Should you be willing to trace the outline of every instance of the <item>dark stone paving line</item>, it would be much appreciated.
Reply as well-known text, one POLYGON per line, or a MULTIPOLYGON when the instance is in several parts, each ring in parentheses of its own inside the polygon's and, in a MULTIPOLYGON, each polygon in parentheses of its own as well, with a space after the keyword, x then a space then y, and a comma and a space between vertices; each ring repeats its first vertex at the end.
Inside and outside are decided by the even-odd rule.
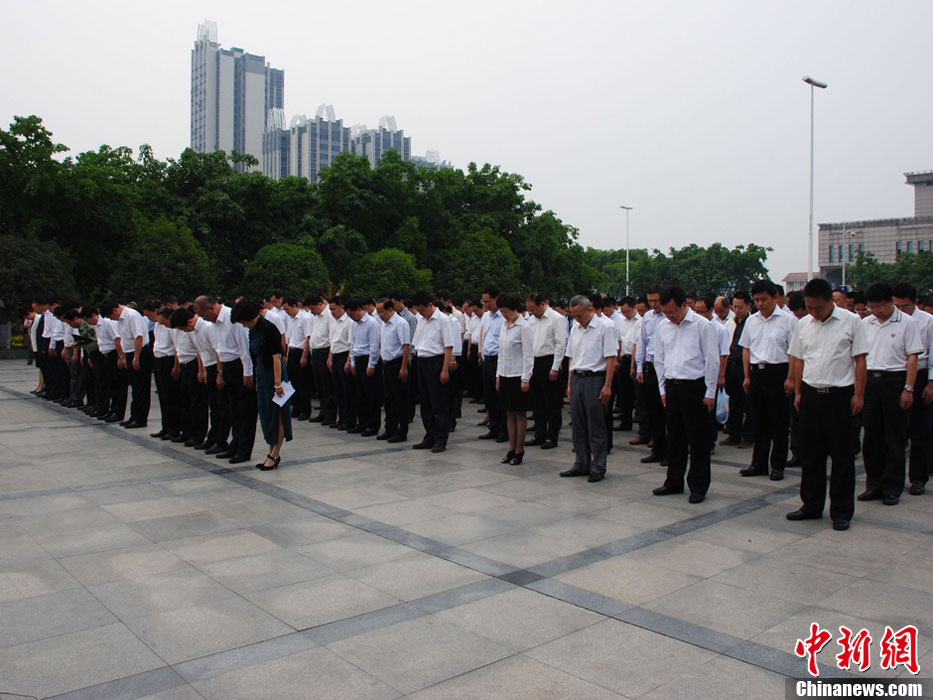
POLYGON ((171 667, 166 666, 146 672, 136 674, 100 684, 54 696, 47 700, 124 700, 128 698, 139 698, 165 691, 181 686, 186 685, 186 681, 171 667))

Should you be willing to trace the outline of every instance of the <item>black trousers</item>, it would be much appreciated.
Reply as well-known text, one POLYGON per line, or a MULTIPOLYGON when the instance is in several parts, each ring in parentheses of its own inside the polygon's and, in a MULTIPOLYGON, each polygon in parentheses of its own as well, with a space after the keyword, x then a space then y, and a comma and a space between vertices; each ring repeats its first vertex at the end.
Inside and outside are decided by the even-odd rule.
POLYGON ((755 427, 755 443, 750 468, 767 473, 769 464, 772 471, 783 471, 786 465, 788 445, 789 417, 783 383, 787 379, 788 363, 781 364, 765 365, 763 370, 756 365, 751 366, 751 378, 748 396, 748 400, 755 427))
POLYGON ((725 431, 727 435, 735 440, 750 442, 754 440, 753 420, 748 409, 747 395, 743 387, 744 377, 744 370, 741 359, 730 359, 727 365, 726 374, 726 391, 729 398, 729 418, 727 419, 725 431))
POLYGON ((419 362, 417 355, 412 355, 409 371, 409 413, 408 418, 411 423, 414 419, 416 407, 420 400, 419 392, 420 388, 418 381, 419 362))
POLYGON ((709 417, 703 402, 706 390, 704 378, 688 381, 666 380, 666 408, 668 444, 668 462, 667 477, 664 485, 670 488, 683 490, 685 472, 687 485, 691 493, 705 495, 708 490, 711 478, 709 432, 709 417), (687 472, 688 446, 689 450, 689 472, 687 472))
POLYGON ((483 359, 482 368, 484 395, 484 401, 486 406, 488 419, 487 429, 499 437, 507 437, 507 426, 502 414, 501 403, 499 399, 499 393, 496 387, 496 376, 498 360, 498 356, 485 356, 483 359))
POLYGON ((833 462, 829 482, 830 516, 834 519, 851 520, 855 507, 855 483, 854 444, 851 438, 854 420, 851 414, 851 401, 855 388, 851 386, 821 391, 803 384, 800 411, 802 430, 801 456, 802 470, 800 493, 804 510, 813 513, 822 513, 825 505, 827 485, 826 461, 828 456, 833 462))
POLYGON ((483 392, 482 369, 478 362, 478 356, 479 348, 478 344, 468 344, 469 354, 467 361, 467 385, 471 396, 477 399, 483 399, 483 392))
POLYGON ((933 406, 924 403, 922 397, 923 392, 928 382, 928 369, 922 369, 917 371, 917 376, 914 385, 914 402, 910 412, 908 427, 908 437, 910 441, 908 476, 909 482, 927 483, 933 454, 931 450, 931 417, 933 406))
POLYGON ((339 423, 350 427, 355 427, 357 419, 354 398, 355 394, 353 376, 345 372, 345 365, 350 352, 342 352, 333 355, 331 368, 333 388, 338 410, 338 417, 339 423))
POLYGON ((449 407, 449 428, 451 432, 456 429, 456 420, 461 417, 462 401, 465 368, 462 362, 462 356, 453 355, 450 367, 448 385, 449 399, 448 403, 449 407))
POLYGON ((534 440, 549 440, 557 444, 562 422, 561 388, 567 386, 560 384, 559 379, 550 380, 550 373, 553 363, 554 355, 535 357, 530 385, 532 397, 532 414, 536 430, 534 436, 534 440))
POLYGON ((329 351, 328 347, 311 350, 311 363, 314 386, 317 392, 320 404, 319 414, 323 416, 325 422, 331 423, 337 419, 337 404, 334 394, 332 372, 326 367, 326 362, 329 351))
POLYGON ((366 373, 370 355, 356 356, 354 363, 357 404, 358 424, 362 429, 378 432, 381 424, 382 389, 381 366, 378 362, 371 377, 366 373))
POLYGON ((50 351, 51 356, 50 365, 53 383, 53 398, 58 399, 62 399, 70 396, 70 370, 68 362, 60 357, 64 347, 64 341, 57 341, 54 345, 50 346, 50 351))
POLYGON ((304 353, 303 348, 289 347, 286 365, 288 377, 291 382, 295 392, 291 400, 292 417, 305 416, 310 416, 311 410, 312 388, 312 369, 310 357, 304 366, 301 365, 301 358, 304 353))
POLYGON ((391 436, 407 437, 408 428, 409 392, 408 382, 402 382, 399 378, 399 374, 402 364, 402 357, 383 363, 383 371, 382 375, 385 412, 385 432, 391 436))
POLYGON ((139 369, 133 368, 133 361, 135 353, 125 353, 129 382, 132 387, 132 399, 130 405, 130 419, 142 424, 147 424, 151 402, 151 381, 153 365, 153 359, 151 345, 144 345, 139 354, 139 369))
MULTIPOLYGON (((661 402, 657 376, 653 362, 645 361, 643 365, 643 385, 647 412, 648 426, 650 438, 653 442, 652 453, 657 456, 662 458, 666 456, 668 448, 667 439, 668 435, 667 420, 664 407, 661 402)), ((708 424, 704 420, 704 426, 708 424)))
POLYGON ((87 368, 79 351, 77 359, 71 359, 70 350, 68 363, 69 373, 69 395, 72 400, 79 401, 83 401, 87 388, 87 368))
POLYGON ((116 415, 122 419, 125 415, 127 400, 128 383, 126 370, 121 369, 118 364, 118 358, 116 350, 106 354, 105 359, 104 370, 106 374, 109 389, 110 409, 111 414, 116 415))
POLYGON ((205 387, 210 426, 204 441, 211 445, 219 444, 223 446, 227 445, 227 436, 225 432, 226 426, 219 398, 219 390, 216 383, 218 372, 217 364, 213 364, 205 368, 206 379, 205 387))
POLYGON ((431 357, 419 357, 418 388, 421 416, 425 431, 424 443, 446 445, 449 434, 449 391, 446 385, 440 381, 440 377, 444 359, 443 355, 431 357))
POLYGON ((862 447, 863 460, 866 474, 866 491, 878 492, 887 497, 899 497, 903 490, 905 475, 905 453, 909 413, 900 408, 899 400, 906 381, 906 372, 877 372, 869 371, 865 392, 863 415, 864 437, 862 447))
POLYGON ((175 362, 175 356, 154 358, 154 375, 162 419, 162 429, 166 432, 178 434, 181 430, 181 417, 182 411, 180 381, 173 378, 172 373, 175 362))
POLYGON ((229 451, 234 452, 237 457, 250 457, 254 446, 258 408, 258 404, 255 387, 245 387, 242 361, 237 359, 224 362, 221 370, 224 386, 218 393, 218 407, 223 423, 221 431, 221 441, 226 441, 228 433, 232 434, 229 444, 229 451))
POLYGON ((618 396, 618 403, 622 412, 620 425, 623 430, 631 430, 633 423, 633 413, 635 401, 635 383, 631 377, 630 370, 632 360, 631 355, 623 355, 613 377, 614 382, 617 386, 618 396))
MULTIPOLYGON (((94 392, 93 405, 96 413, 100 415, 109 413, 110 395, 110 390, 109 383, 105 383, 105 366, 107 361, 106 356, 99 352, 99 350, 93 350, 89 355, 94 384, 94 392)), ((91 399, 89 394, 89 404, 91 399)))
POLYGON ((197 377, 199 368, 197 358, 181 365, 180 369, 179 386, 181 409, 180 429, 183 435, 190 440, 202 442, 206 439, 208 424, 208 395, 206 383, 199 382, 197 377))

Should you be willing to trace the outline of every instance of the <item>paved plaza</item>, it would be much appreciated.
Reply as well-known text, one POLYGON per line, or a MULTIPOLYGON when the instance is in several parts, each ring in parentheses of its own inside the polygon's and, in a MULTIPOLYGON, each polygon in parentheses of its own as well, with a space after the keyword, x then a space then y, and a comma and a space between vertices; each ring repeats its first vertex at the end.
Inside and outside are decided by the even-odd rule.
MULTIPOLYGON (((783 516, 798 507, 799 470, 788 469, 785 481, 738 477, 750 451, 719 447, 713 458, 713 482, 705 503, 689 505, 686 496, 654 497, 650 490, 663 482, 663 468, 638 463, 647 451, 627 445, 632 433, 616 433, 607 477, 601 484, 556 476, 573 463, 567 425, 557 450, 529 449, 520 467, 499 464, 508 446, 478 440, 476 405, 464 403, 464 416, 445 453, 433 454, 297 422, 295 440, 283 446, 282 468, 268 472, 229 464, 147 435, 160 429, 156 400, 148 430, 128 431, 31 397, 37 372, 19 360, 0 361, 0 692, 45 698, 275 699, 488 698, 783 698, 786 677, 806 677, 806 661, 794 655, 795 642, 809 635, 811 621, 837 634, 839 626, 869 630, 877 646, 886 627, 918 626, 920 678, 933 666, 928 634, 933 628, 933 495, 904 496, 896 507, 860 502, 849 532, 834 532, 829 519, 789 523, 783 516)), ((835 668, 835 640, 820 653, 821 677, 847 675, 835 668)), ((911 676, 903 667, 883 671, 875 658, 869 676, 911 676)), ((421 439, 419 418, 409 434, 421 439)))

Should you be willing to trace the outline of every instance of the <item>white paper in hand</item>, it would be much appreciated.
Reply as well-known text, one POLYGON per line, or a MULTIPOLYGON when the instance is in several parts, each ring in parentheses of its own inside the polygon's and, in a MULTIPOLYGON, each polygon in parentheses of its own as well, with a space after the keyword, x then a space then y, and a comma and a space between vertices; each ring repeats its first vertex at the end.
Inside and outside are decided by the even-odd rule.
POLYGON ((284 406, 288 399, 296 392, 290 382, 286 381, 282 383, 283 394, 281 396, 277 394, 273 394, 273 402, 279 406, 284 406))

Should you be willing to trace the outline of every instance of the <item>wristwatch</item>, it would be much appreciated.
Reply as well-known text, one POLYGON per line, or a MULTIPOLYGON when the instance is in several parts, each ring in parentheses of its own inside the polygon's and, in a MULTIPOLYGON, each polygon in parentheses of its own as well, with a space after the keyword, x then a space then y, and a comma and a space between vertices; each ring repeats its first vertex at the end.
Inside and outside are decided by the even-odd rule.
POLYGON ((904 391, 911 392, 913 392, 913 386, 909 384, 905 384, 904 389, 904 391))

